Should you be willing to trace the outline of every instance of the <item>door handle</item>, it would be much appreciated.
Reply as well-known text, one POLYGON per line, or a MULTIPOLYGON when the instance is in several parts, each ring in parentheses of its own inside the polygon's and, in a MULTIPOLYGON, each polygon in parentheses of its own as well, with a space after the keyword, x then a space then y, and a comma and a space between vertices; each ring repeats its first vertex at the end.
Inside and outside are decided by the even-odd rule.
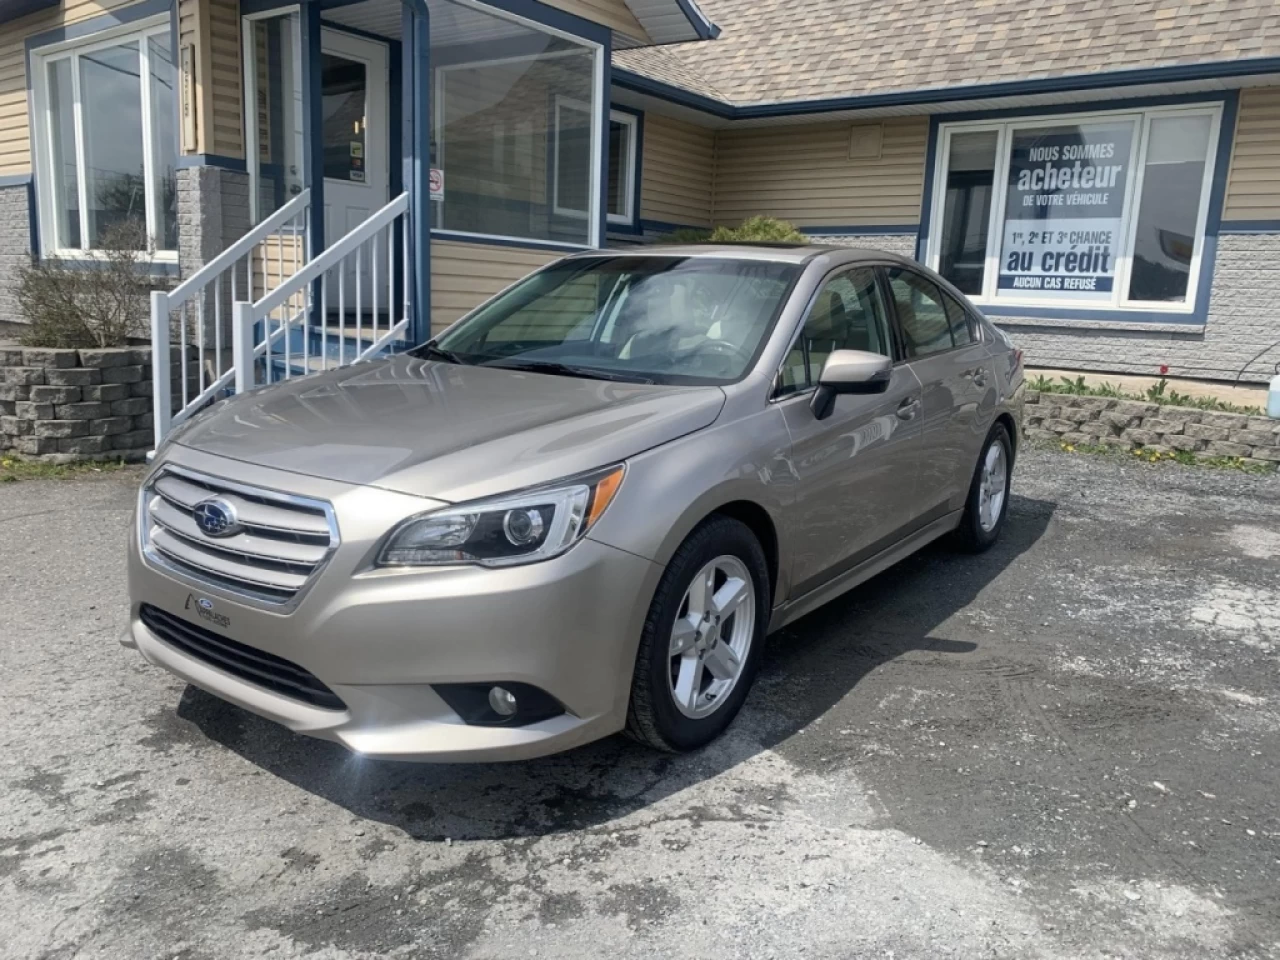
POLYGON ((896 415, 901 419, 905 421, 909 421, 915 418, 920 406, 919 400, 915 398, 907 398, 901 402, 896 411, 896 415))

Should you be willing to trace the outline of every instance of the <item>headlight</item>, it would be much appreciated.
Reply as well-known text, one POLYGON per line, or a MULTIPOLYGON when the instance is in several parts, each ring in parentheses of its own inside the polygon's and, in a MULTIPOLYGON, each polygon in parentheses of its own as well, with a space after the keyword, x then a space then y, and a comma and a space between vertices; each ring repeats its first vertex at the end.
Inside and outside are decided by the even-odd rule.
POLYGON ((536 562, 561 554, 586 535, 615 497, 625 470, 620 464, 591 474, 514 494, 446 508, 406 520, 389 537, 378 558, 378 566, 418 566, 472 564, 497 567, 536 562))

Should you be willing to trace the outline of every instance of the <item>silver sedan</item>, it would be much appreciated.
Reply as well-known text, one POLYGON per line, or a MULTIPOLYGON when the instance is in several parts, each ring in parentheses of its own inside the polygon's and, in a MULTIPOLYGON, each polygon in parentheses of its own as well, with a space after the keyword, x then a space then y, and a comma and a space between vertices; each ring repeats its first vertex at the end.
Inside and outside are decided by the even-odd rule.
POLYGON ((427 343, 399 356, 291 381, 229 399, 182 425, 160 451, 141 489, 130 563, 131 622, 123 642, 191 683, 305 734, 334 740, 359 753, 404 759, 491 760, 543 755, 623 730, 659 750, 690 751, 728 727, 751 690, 766 636, 945 534, 974 552, 991 546, 1003 526, 1018 435, 1023 378, 1020 352, 947 282, 913 262, 884 253, 827 247, 689 246, 588 253, 560 260, 506 290, 427 343))

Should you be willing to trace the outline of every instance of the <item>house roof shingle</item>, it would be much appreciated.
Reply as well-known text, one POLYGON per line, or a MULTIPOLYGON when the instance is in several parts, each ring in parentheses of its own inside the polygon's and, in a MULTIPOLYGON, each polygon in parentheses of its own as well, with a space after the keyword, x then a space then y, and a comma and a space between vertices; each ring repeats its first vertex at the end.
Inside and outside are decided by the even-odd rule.
POLYGON ((703 11, 722 29, 719 39, 615 52, 615 66, 735 106, 930 89, 1205 62, 1280 56, 1280 4, 1275 0, 699 0, 703 11))

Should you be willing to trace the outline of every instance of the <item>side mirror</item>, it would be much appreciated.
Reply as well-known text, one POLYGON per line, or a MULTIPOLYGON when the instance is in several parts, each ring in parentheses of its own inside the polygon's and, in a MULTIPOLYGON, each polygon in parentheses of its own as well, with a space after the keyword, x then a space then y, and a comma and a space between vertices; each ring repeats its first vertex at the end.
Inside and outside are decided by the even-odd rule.
POLYGON ((820 420, 830 416, 837 396, 841 394, 873 394, 886 392, 892 375, 892 360, 884 355, 858 350, 835 350, 828 358, 823 367, 811 405, 815 417, 820 420))

